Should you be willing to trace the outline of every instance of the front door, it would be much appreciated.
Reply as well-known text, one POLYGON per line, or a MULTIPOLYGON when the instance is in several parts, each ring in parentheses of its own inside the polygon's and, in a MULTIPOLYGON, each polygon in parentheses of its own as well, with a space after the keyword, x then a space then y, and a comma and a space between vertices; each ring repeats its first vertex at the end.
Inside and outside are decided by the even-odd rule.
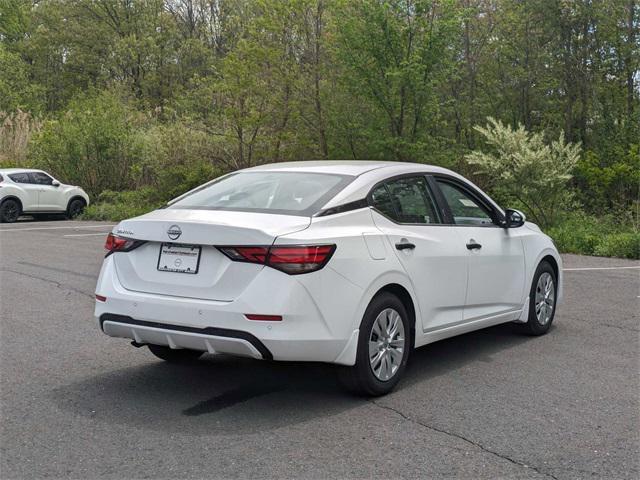
POLYGON ((467 321, 505 314, 521 309, 524 295, 525 271, 523 244, 517 232, 497 226, 497 212, 491 210, 491 206, 482 201, 482 196, 471 187, 453 179, 437 178, 437 184, 448 206, 456 231, 463 237, 467 251, 469 264, 467 292, 463 317, 467 321))
POLYGON ((31 172, 30 175, 32 182, 38 185, 38 198, 39 210, 44 211, 60 211, 65 209, 67 206, 62 204, 62 195, 59 186, 53 186, 53 178, 43 172, 31 172))
POLYGON ((462 322, 467 286, 467 250, 457 229, 442 225, 442 216, 437 210, 425 176, 415 175, 391 179, 373 190, 370 197, 370 203, 373 207, 372 214, 376 226, 385 233, 392 249, 396 254, 412 283, 419 305, 421 317, 417 322, 425 332, 462 322))

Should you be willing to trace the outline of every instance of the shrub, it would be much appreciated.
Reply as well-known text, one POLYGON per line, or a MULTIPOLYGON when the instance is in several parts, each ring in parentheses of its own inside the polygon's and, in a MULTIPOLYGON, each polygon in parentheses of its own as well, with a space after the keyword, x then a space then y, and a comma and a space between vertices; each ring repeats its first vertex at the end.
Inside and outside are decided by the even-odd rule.
POLYGON ((102 221, 119 221, 128 218, 138 216, 160 207, 164 202, 157 199, 157 191, 153 188, 147 187, 135 190, 119 192, 108 190, 103 191, 96 199, 94 203, 90 204, 83 213, 83 219, 88 219, 102 221))
POLYGON ((71 102, 68 110, 57 118, 46 122, 41 132, 34 137, 30 151, 32 160, 35 165, 49 171, 64 182, 80 185, 91 195, 96 195, 104 190, 116 190, 136 187, 133 166, 144 158, 148 151, 148 142, 145 142, 144 117, 132 110, 114 94, 106 90, 96 95, 82 95, 71 102))
POLYGON ((475 151, 467 155, 466 159, 469 164, 479 167, 478 173, 485 175, 489 188, 502 201, 516 201, 536 223, 543 227, 554 225, 562 214, 563 208, 568 208, 572 202, 572 194, 566 187, 580 154, 580 145, 565 142, 563 132, 556 141, 546 144, 541 134, 528 132, 521 124, 515 129, 489 117, 486 129, 478 126, 474 128, 483 135, 488 146, 494 152, 490 153, 475 151))
POLYGON ((636 232, 634 233, 628 232, 630 233, 615 233, 604 236, 596 246, 593 253, 598 256, 620 257, 634 259, 640 259, 640 233, 636 232))
POLYGON ((597 218, 575 212, 557 225, 546 230, 547 234, 553 239, 560 252, 588 255, 605 256, 640 259, 640 234, 630 222, 621 222, 611 217, 597 218))
POLYGON ((117 221, 141 215, 158 208, 170 200, 218 176, 220 172, 210 165, 204 162, 191 166, 178 165, 158 172, 158 185, 142 187, 135 190, 123 191, 119 192, 108 190, 103 191, 85 211, 83 218, 101 221, 117 221))

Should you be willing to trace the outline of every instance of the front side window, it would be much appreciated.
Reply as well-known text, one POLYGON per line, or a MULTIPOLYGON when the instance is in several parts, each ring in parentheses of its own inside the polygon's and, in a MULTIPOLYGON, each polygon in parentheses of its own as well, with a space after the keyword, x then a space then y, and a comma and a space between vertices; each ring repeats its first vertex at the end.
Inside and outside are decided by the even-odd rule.
POLYGON ((492 224, 493 221, 487 209, 460 187, 449 182, 437 178, 437 182, 444 197, 451 211, 455 224, 466 225, 485 225, 492 224))
POLYGON ((310 216, 315 213, 355 177, 333 174, 301 172, 276 172, 262 171, 260 172, 240 172, 229 175, 202 187, 182 198, 168 205, 168 208, 191 209, 202 209, 244 211, 310 216))
POLYGON ((30 174, 32 181, 31 183, 33 183, 41 185, 52 185, 53 179, 48 175, 42 172, 31 172, 30 174))
POLYGON ((13 182, 18 183, 30 183, 29 176, 27 173, 16 173, 12 174, 9 174, 9 177, 13 182))
POLYGON ((435 205, 431 197, 425 177, 420 176, 402 178, 390 181, 374 189, 371 195, 372 206, 391 219, 399 223, 420 224, 429 224, 440 223, 436 213, 435 205))

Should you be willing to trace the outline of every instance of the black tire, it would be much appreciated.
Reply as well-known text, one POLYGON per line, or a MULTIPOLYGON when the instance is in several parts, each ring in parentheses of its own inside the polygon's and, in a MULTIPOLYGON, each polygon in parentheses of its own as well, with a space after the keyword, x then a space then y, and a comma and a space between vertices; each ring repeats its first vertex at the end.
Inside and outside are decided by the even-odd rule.
POLYGON ((15 200, 11 199, 6 199, 0 206, 0 222, 7 223, 12 223, 16 221, 19 217, 21 212, 21 208, 19 203, 15 200))
POLYGON ((180 364, 190 363, 195 361, 205 352, 185 349, 172 349, 166 346, 153 345, 149 344, 148 347, 151 352, 157 357, 169 363, 180 364))
POLYGON ((79 216, 83 211, 86 205, 83 199, 75 199, 70 202, 68 206, 66 215, 68 219, 73 219, 79 216))
POLYGON ((368 396, 382 396, 393 390, 400 380, 405 370, 412 346, 411 327, 406 310, 402 302, 393 294, 383 292, 375 297, 368 306, 361 323, 355 365, 351 367, 339 367, 338 373, 339 379, 346 388, 357 395, 368 396), (402 352, 402 358, 399 364, 393 364, 397 368, 392 376, 387 380, 382 380, 376 376, 370 363, 369 350, 369 342, 375 322, 380 314, 389 309, 393 309, 399 314, 404 332, 404 344, 402 352))
MULTIPOLYGON (((543 261, 538 266, 534 275, 530 291, 529 300, 529 307, 528 320, 526 323, 517 325, 521 332, 530 335, 537 336, 545 334, 549 331, 555 316, 557 301, 557 278, 554 269, 547 261, 543 261), (538 282, 543 275, 549 275, 553 282, 552 288, 553 294, 553 301, 550 310, 550 315, 538 315, 536 308, 536 297, 539 287, 538 282), (542 317, 542 320, 538 317, 542 317)), ((548 300, 544 300, 546 305, 544 308, 548 308, 548 300)))

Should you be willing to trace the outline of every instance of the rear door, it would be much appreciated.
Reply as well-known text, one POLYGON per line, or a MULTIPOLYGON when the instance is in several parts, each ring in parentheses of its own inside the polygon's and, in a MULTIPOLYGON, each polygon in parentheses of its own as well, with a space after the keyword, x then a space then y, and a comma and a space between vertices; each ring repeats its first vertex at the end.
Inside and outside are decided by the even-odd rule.
POLYGON ((39 186, 33 183, 28 173, 26 172, 20 172, 18 173, 12 173, 8 175, 10 179, 20 187, 24 191, 25 199, 23 206, 23 211, 28 212, 39 211, 38 197, 39 191, 39 186))
POLYGON ((369 201, 373 208, 374 223, 386 234, 393 250, 396 254, 411 281, 420 306, 422 326, 424 332, 462 322, 467 286, 467 253, 458 230, 442 225, 442 215, 437 211, 433 196, 424 175, 417 174, 392 179, 374 188, 370 195, 369 201))
POLYGON ((499 214, 484 197, 481 193, 465 182, 447 177, 435 177, 441 201, 448 211, 447 217, 452 229, 463 238, 469 263, 467 293, 463 317, 465 321, 504 314, 521 309, 525 277, 525 271, 523 245, 520 238, 509 230, 499 226, 499 214))

